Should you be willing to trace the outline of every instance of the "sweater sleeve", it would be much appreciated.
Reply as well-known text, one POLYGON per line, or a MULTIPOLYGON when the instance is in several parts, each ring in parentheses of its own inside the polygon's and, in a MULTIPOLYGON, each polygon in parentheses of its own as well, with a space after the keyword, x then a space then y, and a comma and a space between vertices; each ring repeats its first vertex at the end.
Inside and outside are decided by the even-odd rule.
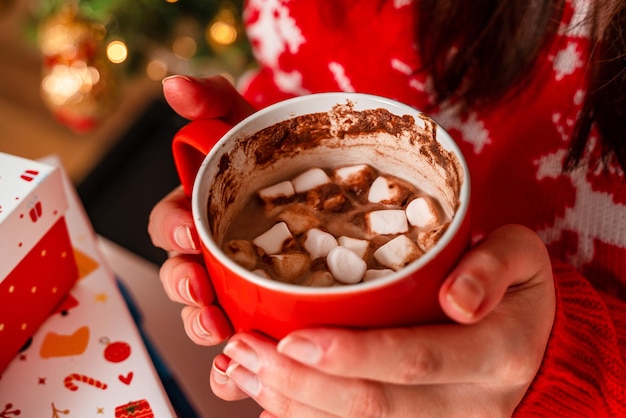
POLYGON ((276 84, 274 78, 272 71, 265 67, 258 69, 252 70, 240 79, 237 88, 240 92, 255 108, 260 109, 280 101, 295 97, 293 94, 282 92, 276 84))
POLYGON ((525 397, 516 410, 515 417, 622 417, 626 415, 626 302, 598 291, 572 267, 555 261, 553 267, 557 301, 556 317, 541 368, 525 397))

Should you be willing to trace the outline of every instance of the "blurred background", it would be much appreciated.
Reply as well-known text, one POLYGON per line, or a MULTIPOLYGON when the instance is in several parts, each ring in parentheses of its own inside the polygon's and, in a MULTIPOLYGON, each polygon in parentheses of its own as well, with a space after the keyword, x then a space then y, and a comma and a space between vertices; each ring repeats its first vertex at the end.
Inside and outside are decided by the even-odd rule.
POLYGON ((105 239, 102 248, 121 282, 132 311, 140 314, 142 328, 149 337, 146 341, 170 399, 177 411, 184 417, 209 416, 258 416, 261 410, 253 401, 224 402, 208 391, 208 371, 213 357, 221 349, 197 346, 186 337, 180 322, 180 305, 169 301, 158 282, 158 267, 167 255, 152 245, 147 234, 148 216, 155 203, 179 184, 170 151, 173 135, 187 122, 171 111, 162 98, 161 79, 172 74, 184 74, 198 77, 221 74, 236 82, 253 64, 240 21, 242 0, 0 0, 0 151, 32 159, 55 156, 60 160, 74 185, 96 232, 105 239))
POLYGON ((148 215, 153 205, 179 183, 174 168, 170 150, 171 137, 186 122, 172 112, 162 99, 161 78, 174 74, 201 76, 223 74, 234 82, 254 64, 240 22, 242 0, 0 0, 0 151, 34 159, 52 155, 58 156, 76 187, 97 233, 157 264, 165 260, 165 253, 151 246, 146 231, 148 215))

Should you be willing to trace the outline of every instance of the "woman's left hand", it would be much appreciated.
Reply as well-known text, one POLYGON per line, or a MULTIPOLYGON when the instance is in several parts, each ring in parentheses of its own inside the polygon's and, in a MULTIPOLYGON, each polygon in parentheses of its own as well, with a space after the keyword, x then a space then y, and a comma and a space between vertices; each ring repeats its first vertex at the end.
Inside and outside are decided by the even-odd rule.
POLYGON ((439 300, 446 314, 455 321, 447 324, 371 330, 311 329, 295 331, 277 343, 259 335, 247 333, 235 334, 224 348, 224 354, 216 357, 211 375, 211 385, 214 392, 224 399, 254 398, 264 409, 262 417, 313 417, 510 416, 526 392, 540 366, 554 318, 555 300, 550 261, 544 245, 534 232, 516 224, 497 229, 465 254, 443 284, 439 300))

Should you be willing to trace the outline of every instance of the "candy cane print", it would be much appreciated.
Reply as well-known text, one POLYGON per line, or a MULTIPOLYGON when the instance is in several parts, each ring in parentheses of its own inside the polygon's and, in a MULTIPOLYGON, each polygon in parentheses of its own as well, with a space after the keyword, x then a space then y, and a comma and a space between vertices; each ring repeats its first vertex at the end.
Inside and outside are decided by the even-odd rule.
POLYGON ((64 380, 65 387, 73 391, 78 390, 78 386, 73 382, 76 381, 83 382, 87 384, 103 390, 107 388, 107 384, 93 378, 80 374, 74 373, 67 376, 64 380))

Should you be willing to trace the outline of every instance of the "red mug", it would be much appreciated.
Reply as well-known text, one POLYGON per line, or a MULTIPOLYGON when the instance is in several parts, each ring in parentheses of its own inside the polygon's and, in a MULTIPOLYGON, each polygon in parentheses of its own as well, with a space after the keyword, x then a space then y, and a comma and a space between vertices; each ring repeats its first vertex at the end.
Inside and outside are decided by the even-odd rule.
POLYGON ((420 111, 396 101, 373 95, 341 92, 314 94, 286 100, 260 110, 233 127, 218 120, 192 121, 176 134, 173 141, 173 152, 177 170, 186 193, 191 197, 193 217, 202 245, 202 254, 219 302, 236 331, 258 331, 278 339, 297 329, 316 326, 334 326, 360 328, 400 326, 439 322, 446 320, 439 303, 438 295, 441 284, 459 257, 470 246, 469 215, 470 187, 467 165, 460 150, 448 133, 420 111), (349 164, 369 164, 381 172, 408 180, 437 199, 452 220, 436 244, 419 258, 400 270, 376 280, 344 286, 308 287, 263 278, 235 263, 220 248, 229 223, 256 191, 312 167, 331 168, 349 164), (373 124, 387 132, 356 131, 354 121, 365 114, 378 111, 389 112, 428 134, 423 141, 402 132, 403 128, 382 120, 373 124), (288 145, 249 139, 258 131, 277 126, 302 132, 312 131, 311 140, 288 145))

